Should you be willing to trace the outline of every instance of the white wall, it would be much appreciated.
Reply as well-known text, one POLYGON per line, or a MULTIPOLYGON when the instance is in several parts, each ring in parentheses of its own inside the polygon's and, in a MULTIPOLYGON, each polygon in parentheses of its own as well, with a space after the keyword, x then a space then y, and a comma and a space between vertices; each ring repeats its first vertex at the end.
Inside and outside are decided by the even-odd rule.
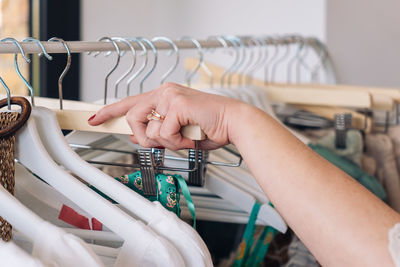
MULTIPOLYGON (((165 36, 172 38, 188 35, 198 38, 205 38, 210 35, 223 34, 236 34, 240 35, 257 34, 278 34, 297 33, 309 36, 310 35, 325 40, 325 1, 317 0, 250 0, 246 1, 236 0, 203 1, 193 0, 121 0, 117 1, 101 0, 82 0, 82 40, 96 40, 103 36, 144 36, 148 37, 165 36)), ((95 59, 90 56, 83 56, 81 98, 86 101, 91 101, 102 98, 104 85, 104 76, 111 67, 115 58, 111 57, 106 59, 102 55, 95 59)), ((123 72, 129 64, 128 58, 126 55, 119 69, 119 73, 123 72)), ((154 88, 159 81, 154 80, 146 83, 146 88, 154 88)), ((115 79, 119 74, 115 74, 111 80, 115 79)), ((165 58, 163 64, 169 64, 165 58)))
POLYGON ((333 0, 327 2, 327 44, 333 60, 338 78, 338 82, 348 84, 375 86, 392 86, 399 87, 400 83, 400 59, 399 55, 400 45, 400 18, 399 14, 400 6, 400 1, 396 0, 388 0, 384 1, 374 0, 333 0))

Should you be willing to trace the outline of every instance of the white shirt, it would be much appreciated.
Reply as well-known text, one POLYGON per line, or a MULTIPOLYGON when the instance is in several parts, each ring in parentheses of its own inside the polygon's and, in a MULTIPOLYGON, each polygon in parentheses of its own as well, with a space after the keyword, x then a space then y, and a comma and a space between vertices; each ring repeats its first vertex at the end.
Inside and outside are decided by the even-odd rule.
POLYGON ((154 202, 157 210, 154 214, 152 221, 150 221, 148 225, 159 234, 164 236, 174 244, 181 254, 185 262, 185 266, 189 266, 194 267, 199 266, 213 266, 211 256, 207 247, 202 239, 194 229, 185 222, 179 219, 177 215, 167 210, 158 202, 154 202))
POLYGON ((19 247, 14 243, 12 241, 8 242, 3 242, 5 241, 0 240, 0 254, 1 264, 2 266, 25 267, 44 267, 48 265, 45 265, 39 260, 30 255, 19 247))
POLYGON ((396 267, 400 267, 400 223, 397 223, 389 232, 389 250, 396 267))
POLYGON ((66 233, 57 227, 48 222, 43 222, 39 229, 40 233, 36 233, 37 238, 34 240, 32 254, 31 255, 52 266, 63 266, 67 267, 71 266, 102 267, 103 265, 99 258, 96 255, 81 239, 71 234, 66 233))

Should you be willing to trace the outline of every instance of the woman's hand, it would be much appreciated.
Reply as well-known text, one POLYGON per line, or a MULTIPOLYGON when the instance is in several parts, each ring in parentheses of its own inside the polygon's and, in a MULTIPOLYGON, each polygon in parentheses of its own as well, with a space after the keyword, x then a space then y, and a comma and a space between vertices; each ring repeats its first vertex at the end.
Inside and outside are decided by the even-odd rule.
POLYGON ((89 124, 95 126, 103 123, 109 119, 126 115, 126 119, 132 130, 133 134, 131 137, 132 142, 137 143, 144 147, 155 147, 162 146, 174 150, 194 147, 194 142, 182 136, 180 132, 181 127, 187 125, 199 125, 207 136, 206 140, 200 141, 199 145, 201 149, 215 149, 232 142, 232 135, 235 130, 235 114, 251 107, 239 101, 215 95, 208 94, 173 83, 166 83, 157 89, 150 92, 135 96, 128 97, 116 103, 107 106, 98 111, 95 115, 89 119, 89 124), (166 117, 163 122, 155 120, 148 121, 147 116, 153 109, 158 113, 166 117))

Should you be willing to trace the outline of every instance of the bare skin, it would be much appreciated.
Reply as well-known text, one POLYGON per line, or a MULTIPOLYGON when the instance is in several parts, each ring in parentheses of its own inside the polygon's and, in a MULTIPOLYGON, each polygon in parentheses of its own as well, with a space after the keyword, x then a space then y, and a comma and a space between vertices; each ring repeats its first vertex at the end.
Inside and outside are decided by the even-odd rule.
POLYGON ((129 97, 117 103, 104 107, 88 122, 92 125, 98 125, 112 118, 125 115, 133 133, 130 140, 145 147, 163 146, 175 150, 194 147, 193 141, 181 136, 180 129, 183 125, 194 124, 199 125, 209 138, 201 143, 202 149, 215 149, 230 143, 237 147, 258 183, 285 220, 323 266, 394 266, 388 248, 388 232, 400 219, 400 215, 393 210, 346 174, 315 153, 290 133, 271 117, 253 106, 228 98, 207 94, 172 83, 168 83, 155 90, 141 95, 129 97), (146 120, 152 109, 165 116, 164 122, 146 120))

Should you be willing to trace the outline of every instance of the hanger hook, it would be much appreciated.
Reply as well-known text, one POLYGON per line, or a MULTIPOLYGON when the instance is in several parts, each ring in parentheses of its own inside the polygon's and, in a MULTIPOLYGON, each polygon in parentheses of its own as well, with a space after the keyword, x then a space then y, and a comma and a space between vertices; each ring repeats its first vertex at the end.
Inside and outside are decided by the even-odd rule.
POLYGON ((185 36, 184 36, 179 39, 181 40, 186 40, 190 41, 196 46, 198 54, 198 57, 199 61, 197 65, 194 69, 193 71, 188 73, 185 78, 187 86, 190 86, 192 77, 195 75, 201 66, 203 62, 203 53, 201 44, 195 39, 191 37, 185 36))
POLYGON ((258 49, 258 58, 257 56, 254 61, 254 51, 255 48, 259 48, 261 46, 261 42, 256 37, 252 36, 248 37, 239 37, 240 39, 244 38, 243 39, 247 40, 247 49, 249 49, 250 53, 248 62, 242 70, 242 76, 241 74, 239 84, 243 79, 244 76, 245 80, 245 84, 249 85, 251 80, 250 76, 245 76, 251 71, 256 67, 257 67, 259 63, 263 58, 262 50, 258 49))
POLYGON ((121 81, 127 77, 132 71, 134 68, 136 64, 136 51, 135 49, 129 41, 124 38, 120 37, 115 37, 111 38, 113 41, 122 42, 126 44, 130 49, 132 53, 132 62, 129 68, 115 83, 115 98, 119 97, 118 96, 118 87, 121 81))
MULTIPOLYGON (((234 72, 232 72, 229 78, 229 84, 231 84, 232 77, 237 73, 238 77, 238 85, 242 85, 243 78, 245 70, 249 67, 249 64, 245 64, 246 61, 248 57, 247 56, 247 49, 248 47, 240 37, 236 36, 232 36, 237 43, 238 43, 240 48, 241 48, 242 54, 241 60, 239 62, 234 72), (240 72, 240 67, 241 69, 243 65, 244 67, 240 72)), ((251 49, 251 54, 249 62, 251 63, 253 59, 254 55, 254 54, 251 49)))
POLYGON ((235 49, 236 54, 235 56, 236 60, 227 73, 228 75, 227 83, 229 89, 231 85, 232 78, 235 73, 243 63, 244 61, 244 57, 245 55, 242 56, 241 57, 239 48, 241 48, 243 52, 244 46, 243 42, 240 41, 238 37, 234 36, 224 36, 223 38, 231 43, 235 49))
POLYGON ((151 68, 142 79, 139 86, 140 88, 140 94, 144 93, 143 92, 143 86, 145 81, 153 72, 157 64, 158 60, 158 55, 157 50, 153 43, 149 40, 145 38, 141 37, 137 38, 141 41, 146 43, 152 50, 154 57, 154 59, 153 64, 151 68))
MULTIPOLYGON (((29 63, 31 60, 26 56, 25 52, 22 47, 15 38, 5 38, 1 40, 0 41, 1 42, 11 42, 15 44, 20 51, 20 52, 27 63, 29 63)), ((0 77, 0 81, 4 88, 5 88, 7 96, 7 102, 8 110, 11 110, 11 93, 9 88, 6 84, 4 80, 0 77)), ((16 57, 18 53, 16 53, 14 58, 16 57)), ((18 74, 20 74, 19 72, 18 74)))
POLYGON ((266 61, 268 57, 268 50, 263 48, 267 45, 265 41, 265 40, 259 37, 254 36, 250 39, 253 40, 256 44, 257 42, 258 52, 259 50, 257 62, 251 67, 250 67, 247 73, 247 79, 246 83, 249 85, 250 85, 253 79, 253 74, 262 67, 264 62, 266 61))
POLYGON ((163 84, 165 81, 172 73, 177 67, 180 59, 179 50, 175 43, 170 39, 166 37, 155 37, 150 41, 155 42, 161 41, 166 42, 172 46, 173 50, 174 51, 170 51, 169 55, 170 57, 173 53, 171 52, 174 52, 176 56, 176 59, 174 65, 171 66, 167 72, 163 75, 161 79, 160 84, 163 84))
MULTIPOLYGON (((17 73, 22 80, 28 88, 31 98, 31 103, 33 107, 34 105, 34 90, 32 86, 23 76, 20 71, 18 64, 18 54, 15 54, 14 59, 14 65, 17 73)), ((25 39, 21 42, 33 42, 37 43, 40 48, 41 48, 42 52, 37 55, 40 57, 44 55, 48 60, 52 60, 52 58, 47 52, 44 47, 39 40, 36 39, 31 37, 29 37, 25 39)))
POLYGON ((267 45, 266 47, 267 53, 268 54, 269 47, 273 47, 274 51, 274 52, 271 57, 267 57, 266 60, 263 65, 264 69, 264 83, 266 86, 269 82, 269 64, 275 60, 279 53, 279 49, 274 38, 275 37, 268 36, 264 38, 264 39, 267 45))
MULTIPOLYGON (((229 47, 226 41, 220 36, 211 36, 206 39, 208 40, 210 40, 214 39, 218 41, 222 46, 224 50, 227 50, 229 47)), ((204 70, 208 75, 210 79, 209 84, 210 84, 210 88, 213 88, 214 79, 214 75, 213 74, 206 64, 203 62, 202 66, 204 70)), ((223 74, 222 75, 227 71, 225 70, 223 74)), ((222 88, 222 83, 221 86, 222 88)))
MULTIPOLYGON (((105 77, 104 90, 104 105, 106 105, 107 99, 108 82, 109 78, 111 75, 117 68, 120 62, 121 54, 120 48, 119 47, 115 41, 114 41, 109 37, 103 37, 98 40, 99 41, 107 41, 112 43, 117 53, 117 60, 115 65, 114 66, 105 77)), ((96 57, 102 52, 98 51, 92 56, 96 57)), ((106 53, 105 56, 109 56, 112 52, 113 51, 110 51, 106 53)), ((90 52, 86 53, 89 55, 92 53, 90 52)))
POLYGON ((131 84, 133 81, 135 79, 142 73, 147 65, 148 61, 148 52, 147 47, 143 44, 142 40, 141 42, 138 38, 124 38, 132 42, 134 42, 138 44, 141 47, 142 51, 141 55, 144 55, 145 57, 143 63, 137 72, 132 75, 127 81, 127 96, 129 96, 130 92, 130 88, 131 84))
POLYGON ((271 81, 275 82, 275 75, 277 71, 279 64, 283 62, 287 57, 289 55, 290 49, 290 47, 287 42, 286 44, 286 39, 284 38, 280 38, 279 41, 280 42, 276 45, 281 45, 285 46, 286 50, 285 51, 280 58, 277 59, 272 66, 271 71, 271 81))
POLYGON ((294 41, 293 44, 297 45, 297 47, 296 52, 295 52, 293 57, 288 61, 287 66, 287 82, 290 83, 292 82, 292 72, 293 66, 296 61, 297 60, 299 51, 303 48, 302 37, 300 36, 295 35, 291 37, 293 40, 294 41))
POLYGON ((26 38, 21 42, 34 42, 39 46, 42 51, 42 53, 39 53, 38 56, 40 57, 44 55, 48 60, 52 60, 53 59, 51 55, 48 54, 46 50, 41 41, 39 41, 39 40, 32 37, 28 37, 26 38))
POLYGON ((234 49, 235 53, 234 57, 234 61, 229 68, 226 69, 221 76, 221 80, 220 82, 222 87, 224 86, 225 76, 231 73, 235 68, 239 61, 239 51, 238 44, 235 42, 231 40, 230 40, 225 36, 221 36, 221 37, 225 42, 227 41, 231 44, 234 49))
POLYGON ((306 63, 304 60, 304 59, 308 54, 310 49, 309 47, 308 40, 307 40, 304 38, 302 38, 302 46, 300 50, 298 50, 297 55, 298 60, 297 63, 297 82, 301 81, 300 80, 301 65, 302 66, 310 73, 311 76, 311 69, 306 63), (305 52, 302 52, 303 51, 305 52))
POLYGON ((314 66, 311 71, 311 77, 313 82, 315 82, 317 77, 317 79, 319 79, 319 75, 318 72, 322 66, 324 66, 327 56, 327 50, 323 44, 316 38, 311 38, 310 42, 311 40, 321 52, 318 55, 319 60, 318 61, 314 66))
POLYGON ((63 102, 62 104, 63 98, 63 92, 62 83, 64 78, 69 70, 71 63, 71 52, 67 44, 63 39, 55 37, 53 37, 48 40, 50 42, 61 42, 62 44, 65 48, 67 52, 67 63, 63 71, 59 77, 58 82, 59 95, 60 103, 60 110, 64 109, 63 108, 63 102))

